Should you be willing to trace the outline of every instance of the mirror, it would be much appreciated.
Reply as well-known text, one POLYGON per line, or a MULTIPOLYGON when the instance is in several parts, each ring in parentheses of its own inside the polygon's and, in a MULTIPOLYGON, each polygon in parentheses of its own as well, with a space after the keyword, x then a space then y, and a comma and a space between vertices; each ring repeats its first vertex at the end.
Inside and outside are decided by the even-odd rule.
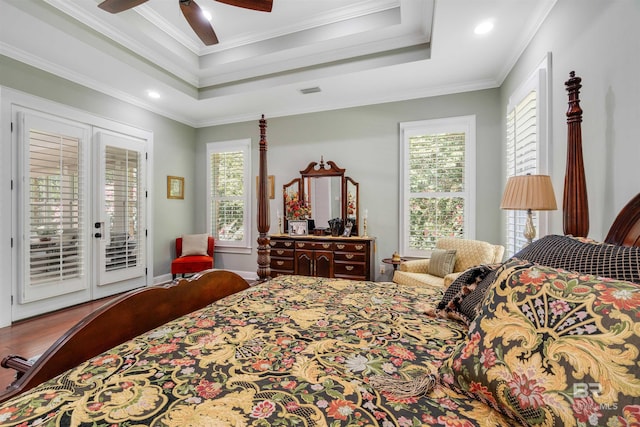
POLYGON ((342 218, 342 177, 336 176, 334 177, 305 177, 303 181, 304 185, 305 203, 311 208, 310 216, 315 222, 316 228, 325 228, 329 227, 329 220, 336 218, 342 218))
MULTIPOLYGON (((329 161, 325 164, 322 157, 320 163, 312 162, 304 170, 300 171, 301 178, 297 178, 283 186, 285 229, 286 230, 288 220, 297 219, 308 219, 313 220, 312 226, 319 232, 328 231, 329 227, 329 220, 336 218, 343 220, 348 220, 353 224, 351 235, 358 235, 358 220, 359 216, 358 201, 358 183, 352 179, 344 175, 345 169, 339 168, 334 162, 329 161)), ((309 232, 314 232, 310 228, 309 232)))

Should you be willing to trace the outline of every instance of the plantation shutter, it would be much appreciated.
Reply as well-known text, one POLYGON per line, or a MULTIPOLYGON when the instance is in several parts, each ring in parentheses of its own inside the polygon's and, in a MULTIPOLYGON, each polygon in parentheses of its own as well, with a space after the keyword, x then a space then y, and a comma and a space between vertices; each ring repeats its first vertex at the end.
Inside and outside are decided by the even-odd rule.
POLYGON ((464 222, 465 200, 465 156, 466 136, 464 132, 421 135, 409 138, 409 248, 413 250, 433 249, 437 240, 441 237, 457 237, 462 238, 465 234, 464 222))
POLYGON ((29 286, 60 283, 79 278, 83 273, 83 264, 86 248, 82 238, 84 196, 81 182, 84 178, 79 167, 79 155, 81 148, 80 138, 31 129, 28 133, 28 180, 29 184, 28 215, 29 244, 28 249, 28 264, 29 286))
POLYGON ((245 174, 246 151, 242 150, 212 152, 210 156, 211 192, 211 215, 212 233, 216 239, 216 243, 235 245, 246 240, 245 232, 246 200, 246 191, 247 193, 245 174))
MULTIPOLYGON (((531 174, 537 174, 538 153, 537 102, 537 89, 532 89, 507 113, 506 124, 507 149, 506 151, 507 179, 512 176, 531 174)), ((507 237, 506 248, 508 254, 514 254, 527 244, 522 231, 524 229, 527 215, 525 211, 518 211, 510 210, 506 211, 507 219, 507 237)), ((538 228, 538 220, 535 210, 533 214, 534 225, 538 228)))
POLYGON ((105 198, 104 207, 109 221, 107 225, 109 234, 109 242, 106 247, 105 262, 105 270, 110 271, 123 269, 136 266, 143 257, 142 251, 144 247, 141 240, 142 236, 138 227, 138 218, 144 216, 144 212, 140 212, 144 205, 140 199, 142 192, 140 178, 141 155, 138 151, 106 145, 105 153, 105 198))

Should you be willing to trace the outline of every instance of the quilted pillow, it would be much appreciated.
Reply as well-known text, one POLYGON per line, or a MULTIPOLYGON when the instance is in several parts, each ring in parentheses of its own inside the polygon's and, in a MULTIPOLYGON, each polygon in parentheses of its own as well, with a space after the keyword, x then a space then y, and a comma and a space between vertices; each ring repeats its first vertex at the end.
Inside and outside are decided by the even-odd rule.
POLYGON ((488 292, 482 310, 470 327, 467 339, 459 344, 441 368, 440 375, 442 383, 475 399, 479 399, 524 425, 557 426, 626 426, 637 425, 640 405, 640 288, 637 284, 525 263, 517 259, 506 263, 488 292))
MULTIPOLYGON (((492 282, 495 277, 495 271, 501 264, 495 264, 493 265, 482 265, 470 268, 461 273, 444 292, 443 297, 434 310, 429 313, 439 317, 461 320, 468 324, 475 318, 478 305, 481 303, 484 296, 484 291, 481 294, 475 291, 485 282, 492 282)), ((488 285, 484 285, 484 290, 488 289, 488 285)))
POLYGON ((182 257, 187 256, 202 255, 206 256, 208 247, 208 234, 196 234, 192 235, 182 235, 182 257))
POLYGON ((430 260, 428 266, 428 274, 440 277, 443 277, 453 272, 456 259, 456 250, 452 249, 444 250, 446 249, 434 249, 431 254, 430 260))
POLYGON ((586 238, 579 238, 570 236, 548 235, 530 244, 513 256, 516 258, 523 259, 540 264, 552 267, 621 280, 640 283, 640 247, 623 247, 599 242, 586 238))

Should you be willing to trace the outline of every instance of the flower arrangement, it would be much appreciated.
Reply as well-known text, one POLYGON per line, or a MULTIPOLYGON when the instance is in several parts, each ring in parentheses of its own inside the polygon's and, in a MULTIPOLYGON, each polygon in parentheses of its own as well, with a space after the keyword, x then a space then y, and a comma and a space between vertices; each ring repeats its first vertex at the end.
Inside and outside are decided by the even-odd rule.
POLYGON ((303 202, 305 201, 300 200, 297 192, 295 192, 290 194, 288 193, 285 194, 285 212, 287 219, 292 220, 298 220, 307 219, 310 213, 308 206, 303 202))
POLYGON ((347 217, 355 217, 356 211, 355 197, 354 196, 352 192, 348 192, 347 199, 347 217))

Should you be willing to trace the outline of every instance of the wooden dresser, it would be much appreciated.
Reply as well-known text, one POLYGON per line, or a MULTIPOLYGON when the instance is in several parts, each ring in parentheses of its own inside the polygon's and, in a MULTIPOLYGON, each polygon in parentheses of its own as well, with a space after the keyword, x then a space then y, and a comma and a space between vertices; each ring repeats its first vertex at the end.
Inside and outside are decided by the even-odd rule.
POLYGON ((369 237, 302 236, 296 237, 282 234, 269 236, 271 248, 270 255, 270 268, 272 277, 288 274, 323 277, 332 277, 359 280, 372 280, 374 273, 375 238, 369 237))

